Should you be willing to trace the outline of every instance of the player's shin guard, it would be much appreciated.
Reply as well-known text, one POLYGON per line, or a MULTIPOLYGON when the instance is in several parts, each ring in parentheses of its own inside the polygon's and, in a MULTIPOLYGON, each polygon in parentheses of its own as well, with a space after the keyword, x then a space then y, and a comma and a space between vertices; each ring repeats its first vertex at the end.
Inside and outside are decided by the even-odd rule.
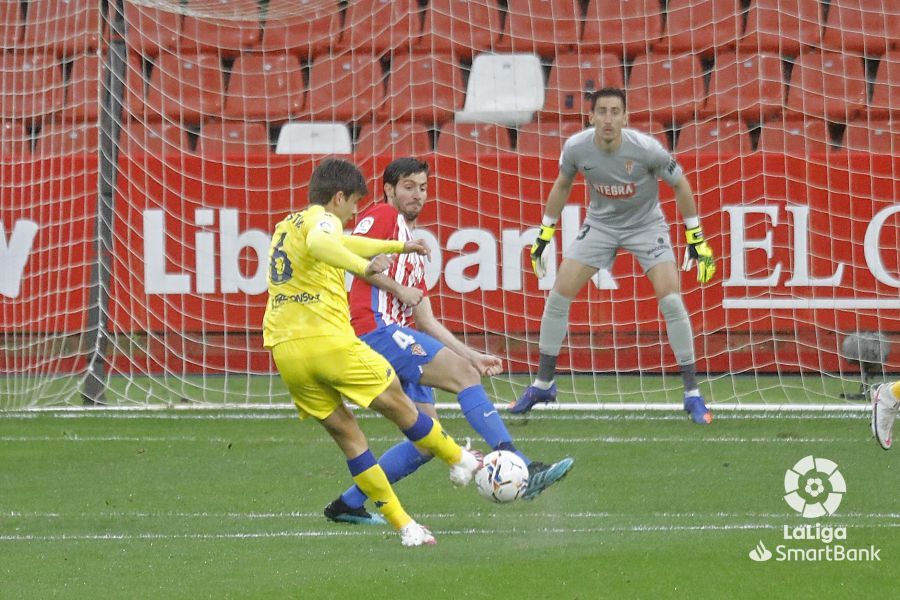
POLYGON ((666 330, 670 345, 679 365, 689 365, 695 362, 693 334, 689 316, 679 293, 673 293, 659 299, 659 308, 666 322, 666 330))
POLYGON ((393 490, 383 470, 378 464, 371 450, 367 450, 358 456, 347 461, 348 467, 355 483, 373 502, 386 519, 394 528, 399 529, 411 522, 412 518, 404 510, 393 490))
POLYGON ((458 464, 462 456, 462 448, 443 429, 440 424, 429 416, 420 412, 416 423, 411 427, 402 431, 407 438, 419 447, 428 451, 449 465, 458 464))
MULTIPOLYGON (((422 465, 428 462, 433 457, 429 454, 422 454, 410 440, 404 440, 384 452, 380 458, 379 463, 390 483, 394 483, 413 473, 422 465)), ((358 486, 354 484, 340 496, 342 500, 349 508, 360 508, 364 506, 367 496, 358 486)))

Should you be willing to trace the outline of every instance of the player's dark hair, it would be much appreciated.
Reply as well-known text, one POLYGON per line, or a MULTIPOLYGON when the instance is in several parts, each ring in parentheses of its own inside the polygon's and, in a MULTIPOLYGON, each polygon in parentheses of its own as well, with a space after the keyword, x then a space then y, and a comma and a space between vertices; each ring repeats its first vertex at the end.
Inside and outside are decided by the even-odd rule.
POLYGON ((590 101, 591 109, 593 111, 599 98, 606 97, 615 97, 620 99, 622 103, 623 109, 627 109, 626 96, 624 89, 613 87, 605 87, 591 93, 588 97, 590 101))
POLYGON ((385 167, 383 174, 383 185, 387 185, 396 186, 400 179, 419 173, 429 174, 429 165, 424 161, 411 157, 402 157, 394 160, 385 167))
POLYGON ((353 194, 367 195, 368 190, 364 176, 357 166, 348 161, 334 158, 327 158, 314 169, 309 181, 309 202, 313 204, 324 205, 328 203, 338 191, 343 192, 348 198, 353 194))

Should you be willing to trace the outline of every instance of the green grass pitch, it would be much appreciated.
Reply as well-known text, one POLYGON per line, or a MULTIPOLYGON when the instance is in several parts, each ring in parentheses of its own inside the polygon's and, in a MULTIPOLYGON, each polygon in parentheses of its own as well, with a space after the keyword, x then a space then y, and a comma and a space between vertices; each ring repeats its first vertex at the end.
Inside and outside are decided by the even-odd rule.
MULTIPOLYGON (((316 424, 298 421, 289 410, 207 411, 0 413, 0 598, 146 598, 626 598, 895 597, 899 583, 894 566, 900 558, 900 453, 881 451, 871 439, 866 415, 764 415, 721 413, 711 427, 694 426, 680 413, 580 413, 549 411, 507 420, 521 450, 542 461, 572 455, 577 461, 569 477, 533 501, 495 506, 478 497, 474 489, 452 489, 445 466, 434 461, 395 487, 408 510, 436 533, 437 546, 408 549, 387 529, 329 523, 321 516, 322 509, 350 480, 337 448, 316 424), (800 518, 783 500, 785 470, 808 454, 836 461, 848 487, 836 514, 813 521, 800 518), (774 553, 780 544, 802 549, 824 548, 821 540, 784 540, 783 528, 815 523, 846 527, 847 539, 836 541, 848 548, 878 547, 880 562, 753 562, 748 554, 761 542, 774 553)), ((378 454, 399 437, 384 419, 365 413, 359 419, 378 454)), ((445 411, 444 426, 458 438, 472 434, 459 412, 445 411)))

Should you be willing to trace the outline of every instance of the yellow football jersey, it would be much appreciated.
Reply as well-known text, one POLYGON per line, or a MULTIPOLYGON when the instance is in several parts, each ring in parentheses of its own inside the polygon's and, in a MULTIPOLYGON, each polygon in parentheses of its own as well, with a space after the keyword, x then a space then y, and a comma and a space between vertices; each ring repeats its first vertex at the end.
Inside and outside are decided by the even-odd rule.
MULTIPOLYGON (((289 215, 276 226, 269 252, 268 290, 269 297, 263 323, 263 339, 265 347, 270 348, 281 342, 288 340, 321 336, 340 336, 352 341, 356 336, 350 324, 348 301, 345 289, 345 269, 362 275, 369 261, 346 248, 341 221, 320 205, 312 205, 304 210, 289 215)), ((403 250, 403 243, 395 241, 380 241, 363 247, 367 254, 399 252, 403 250)), ((358 252, 360 245, 349 244, 358 252)))

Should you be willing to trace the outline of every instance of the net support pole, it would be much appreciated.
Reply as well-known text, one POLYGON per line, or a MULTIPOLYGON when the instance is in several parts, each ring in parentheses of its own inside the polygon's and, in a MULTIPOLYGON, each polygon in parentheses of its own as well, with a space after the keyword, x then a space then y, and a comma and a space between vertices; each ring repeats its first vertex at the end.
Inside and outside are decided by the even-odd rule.
POLYGON ((91 346, 83 388, 83 403, 88 404, 105 404, 106 374, 106 353, 109 342, 107 327, 113 241, 114 197, 116 185, 118 154, 118 140, 121 129, 125 86, 127 51, 125 40, 124 0, 110 0, 111 11, 101 10, 103 20, 110 13, 108 25, 111 34, 101 79, 102 93, 99 128, 98 195, 95 229, 95 249, 91 275, 89 306, 87 318, 87 340, 91 346))

